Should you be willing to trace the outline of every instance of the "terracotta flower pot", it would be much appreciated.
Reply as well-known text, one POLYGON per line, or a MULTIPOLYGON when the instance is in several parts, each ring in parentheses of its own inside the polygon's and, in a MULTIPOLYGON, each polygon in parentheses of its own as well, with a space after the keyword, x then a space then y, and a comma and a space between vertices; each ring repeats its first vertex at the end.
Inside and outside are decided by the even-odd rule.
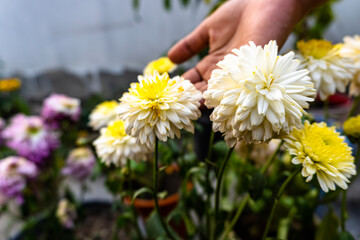
MULTIPOLYGON (((137 212, 142 218, 147 219, 151 212, 154 210, 155 206, 155 201, 152 199, 146 199, 136 198, 133 204, 137 212)), ((166 216, 176 207, 179 200, 179 194, 175 193, 163 199, 159 199, 159 201, 158 201, 161 214, 164 216, 166 216)), ((127 206, 131 204, 131 198, 127 196, 124 198, 124 202, 127 206)))

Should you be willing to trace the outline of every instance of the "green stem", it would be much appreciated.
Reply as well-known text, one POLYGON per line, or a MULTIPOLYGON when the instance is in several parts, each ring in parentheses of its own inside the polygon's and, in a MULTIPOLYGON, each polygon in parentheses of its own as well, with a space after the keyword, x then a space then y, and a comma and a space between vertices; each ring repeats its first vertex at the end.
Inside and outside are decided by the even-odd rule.
POLYGON ((132 188, 132 182, 131 177, 132 173, 131 168, 131 164, 130 159, 127 159, 127 163, 126 161, 128 172, 128 177, 129 191, 132 199, 132 193, 133 195, 132 188))
POLYGON ((220 239, 221 240, 225 240, 229 232, 231 231, 238 220, 250 197, 250 196, 248 192, 242 200, 240 204, 234 217, 231 221, 229 225, 227 226, 220 239))
MULTIPOLYGON (((347 210, 347 205, 346 207, 347 197, 347 188, 345 191, 344 189, 342 193, 341 212, 341 220, 340 218, 341 224, 341 228, 342 232, 345 232, 346 230, 347 210)), ((357 146, 357 150, 354 162, 357 167, 358 163, 360 156, 360 145, 358 142, 357 146)), ((349 112, 349 116, 347 117, 351 117, 353 110, 357 104, 356 105, 354 101, 354 104, 351 111, 349 112)), ((360 98, 357 97, 357 99, 360 99, 360 98)))
MULTIPOLYGON (((227 164, 234 147, 233 147, 229 149, 225 158, 221 165, 217 181, 215 193, 215 208, 214 221, 216 224, 216 221, 218 216, 220 197, 220 191, 222 182, 223 174, 225 170, 227 164)), ((215 223, 215 227, 212 228, 213 232, 212 236, 215 237, 215 231, 216 225, 215 223)))
POLYGON ((275 198, 273 206, 265 228, 262 238, 262 240, 265 240, 268 234, 269 229, 275 213, 280 199, 284 191, 287 186, 293 179, 301 170, 301 168, 299 168, 293 172, 285 181, 282 185, 275 198))
POLYGON ((356 167, 356 171, 358 172, 359 171, 358 166, 359 166, 360 152, 360 143, 357 143, 356 154, 354 162, 356 167))
POLYGON ((346 204, 347 194, 347 190, 343 190, 342 193, 343 193, 342 195, 341 212, 341 228, 342 232, 345 232, 346 230, 347 211, 346 204))
POLYGON ((348 114, 347 118, 348 118, 354 115, 356 109, 360 101, 360 95, 358 96, 354 99, 354 100, 351 108, 348 114))
POLYGON ((276 158, 280 150, 280 149, 284 142, 284 140, 282 140, 279 144, 277 148, 270 158, 266 163, 261 169, 260 171, 262 175, 263 174, 264 174, 272 164, 276 158))
POLYGON ((324 102, 324 122, 327 122, 329 118, 329 96, 324 102))
POLYGON ((164 220, 160 212, 158 201, 158 195, 157 197, 158 187, 157 181, 158 177, 158 140, 156 137, 155 142, 154 158, 153 175, 153 193, 155 205, 155 209, 161 223, 167 235, 170 239, 175 240, 175 239, 170 232, 167 225, 164 220))
MULTIPOLYGON (((209 177, 210 173, 210 164, 207 164, 206 167, 206 175, 205 173, 206 181, 206 204, 207 208, 206 213, 206 226, 207 236, 209 237, 211 233, 210 228, 211 230, 210 223, 210 214, 209 212, 211 208, 210 205, 211 186, 209 177)), ((212 153, 214 138, 214 131, 211 131, 208 153, 207 157, 207 161, 211 162, 212 157, 212 153)))
MULTIPOLYGON (((134 215, 135 221, 135 229, 140 240, 144 239, 140 230, 137 219, 138 219, 137 213, 133 204, 132 203, 131 208, 132 210, 134 215)), ((132 173, 131 168, 130 159, 127 159, 128 176, 129 186, 129 190, 131 198, 132 200, 133 198, 132 182, 131 177, 132 173)))

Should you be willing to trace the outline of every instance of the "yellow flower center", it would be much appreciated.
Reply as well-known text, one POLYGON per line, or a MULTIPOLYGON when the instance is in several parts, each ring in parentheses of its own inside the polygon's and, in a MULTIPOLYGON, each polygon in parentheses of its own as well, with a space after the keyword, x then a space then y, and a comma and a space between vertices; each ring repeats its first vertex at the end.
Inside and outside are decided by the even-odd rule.
MULTIPOLYGON (((135 88, 130 88, 129 91, 130 94, 138 97, 141 101, 140 105, 141 109, 152 109, 156 110, 163 109, 167 109, 166 102, 176 100, 172 97, 168 96, 169 87, 173 86, 177 82, 171 79, 167 73, 161 74, 163 75, 156 74, 151 77, 146 77, 141 80, 140 83, 134 83, 136 84, 135 88)), ((182 87, 179 87, 178 91, 183 91, 182 87)))
POLYGON ((310 157, 312 161, 322 164, 332 163, 332 166, 347 160, 345 158, 351 158, 351 154, 348 146, 339 135, 338 133, 334 132, 334 127, 330 128, 323 124, 305 125, 304 136, 301 142, 304 147, 304 151, 306 155, 310 157))
POLYGON ((318 40, 314 39, 306 42, 304 41, 300 41, 296 44, 298 48, 305 57, 309 57, 310 56, 316 59, 322 59, 332 51, 336 51, 340 49, 340 44, 334 45, 329 41, 325 40, 318 40))
POLYGON ((125 130, 125 126, 123 121, 119 120, 117 120, 108 125, 107 129, 106 130, 107 134, 115 138, 121 138, 125 136, 126 136, 125 130))
POLYGON ((31 135, 36 135, 40 130, 40 128, 36 126, 30 126, 27 128, 27 132, 31 135))

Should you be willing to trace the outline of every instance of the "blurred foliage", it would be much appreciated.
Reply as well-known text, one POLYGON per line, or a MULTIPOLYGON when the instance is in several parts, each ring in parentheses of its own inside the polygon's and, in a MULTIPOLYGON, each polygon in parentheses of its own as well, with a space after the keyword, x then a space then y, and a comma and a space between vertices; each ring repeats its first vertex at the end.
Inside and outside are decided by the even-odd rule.
POLYGON ((316 39, 322 39, 325 32, 330 25, 335 19, 335 15, 333 9, 333 5, 341 0, 331 0, 319 7, 309 12, 306 17, 301 20, 294 29, 294 33, 296 37, 296 41, 303 39, 303 40, 316 39))

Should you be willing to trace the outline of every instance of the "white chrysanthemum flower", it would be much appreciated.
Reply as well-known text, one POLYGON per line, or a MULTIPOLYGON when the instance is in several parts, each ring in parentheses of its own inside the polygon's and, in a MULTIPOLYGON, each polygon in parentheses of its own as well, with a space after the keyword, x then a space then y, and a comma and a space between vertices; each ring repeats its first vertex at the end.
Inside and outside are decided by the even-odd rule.
POLYGON ((348 58, 349 58, 354 61, 353 62, 356 72, 353 79, 351 81, 350 86, 350 90, 349 92, 350 96, 359 96, 360 94, 360 36, 356 35, 353 37, 347 36, 342 40, 344 40, 344 44, 340 51, 341 56, 348 58))
POLYGON ((100 130, 100 136, 94 141, 94 145, 96 149, 97 154, 106 165, 114 164, 116 166, 126 166, 127 160, 130 159, 137 161, 144 160, 146 159, 146 154, 150 151, 145 147, 147 146, 137 143, 136 138, 130 136, 125 133, 124 121, 117 120, 110 123, 107 127, 100 130))
POLYGON ((106 127, 111 121, 116 120, 117 115, 116 112, 116 107, 118 106, 118 102, 116 101, 106 101, 97 105, 92 111, 89 116, 90 121, 89 122, 89 126, 91 126, 94 130, 98 130, 103 127, 106 127))
POLYGON ((353 77, 354 72, 352 60, 345 58, 340 55, 340 52, 342 45, 338 44, 334 45, 330 42, 325 40, 311 40, 306 42, 300 40, 297 44, 299 51, 299 57, 301 60, 301 66, 305 68, 309 69, 311 77, 315 84, 315 87, 319 93, 321 100, 325 100, 337 90, 344 93, 349 82, 353 77))
POLYGON ((356 174, 356 168, 354 162, 354 158, 352 155, 351 149, 345 141, 345 138, 341 136, 336 130, 335 127, 327 127, 326 122, 310 124, 307 120, 302 129, 294 129, 285 139, 285 146, 293 157, 292 162, 297 165, 302 165, 302 174, 306 179, 307 182, 312 180, 315 174, 322 189, 326 192, 330 189, 335 191, 335 185, 337 185, 343 189, 347 189, 351 176, 356 174))
POLYGON ((283 134, 289 133, 292 127, 301 125, 301 118, 304 112, 303 108, 308 108, 308 101, 313 101, 316 92, 310 78, 307 70, 297 70, 299 65, 299 61, 294 59, 294 53, 290 52, 283 56, 278 56, 278 48, 275 41, 271 41, 264 48, 257 46, 252 42, 238 49, 233 50, 234 54, 227 54, 224 59, 217 64, 220 68, 213 71, 210 79, 208 83, 208 90, 204 93, 205 105, 210 108, 215 108, 210 117, 213 122, 213 130, 223 132, 228 146, 234 146, 236 142, 242 139, 248 142, 266 142, 273 138, 283 134))
POLYGON ((156 72, 152 75, 138 76, 138 83, 132 83, 129 91, 122 96, 117 112, 119 116, 125 123, 126 133, 137 138, 140 143, 145 144, 150 147, 154 145, 155 137, 165 142, 168 137, 173 138, 175 135, 180 138, 180 130, 184 129, 190 132, 194 132, 194 126, 192 120, 198 119, 200 115, 199 109, 201 97, 201 92, 197 90, 190 81, 178 76, 171 79, 167 73, 161 75, 156 72))

